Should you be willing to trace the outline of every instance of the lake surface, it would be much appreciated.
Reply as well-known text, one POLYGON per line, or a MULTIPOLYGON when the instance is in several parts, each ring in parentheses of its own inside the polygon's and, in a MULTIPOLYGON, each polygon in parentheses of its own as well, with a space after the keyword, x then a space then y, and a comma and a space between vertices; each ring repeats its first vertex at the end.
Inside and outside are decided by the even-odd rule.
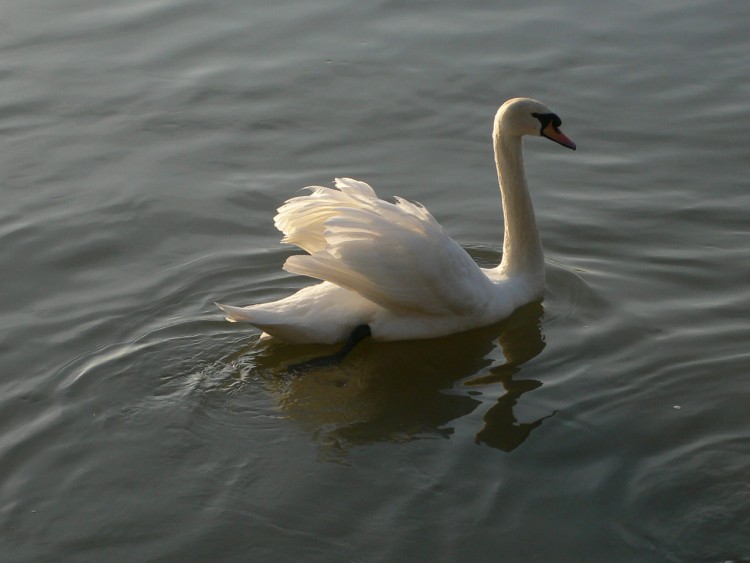
POLYGON ((750 559, 750 174, 750 35, 750 3, 737 1, 399 2, 187 0, 38 0, 4 4, 0 21, 1 254, 0 351, 0 552, 7 561, 733 561, 750 559), (241 304, 278 299, 312 282, 280 270, 295 249, 281 245, 272 220, 276 208, 303 187, 347 175, 370 182, 381 196, 420 200, 482 266, 500 262, 502 222, 490 141, 493 113, 505 99, 521 95, 539 98, 561 116, 576 153, 536 138, 526 141, 527 172, 547 258, 547 288, 543 302, 527 306, 499 325, 439 340, 360 345, 342 365, 295 376, 286 367, 333 350, 324 346, 256 346, 257 329, 226 322, 212 301, 241 304))

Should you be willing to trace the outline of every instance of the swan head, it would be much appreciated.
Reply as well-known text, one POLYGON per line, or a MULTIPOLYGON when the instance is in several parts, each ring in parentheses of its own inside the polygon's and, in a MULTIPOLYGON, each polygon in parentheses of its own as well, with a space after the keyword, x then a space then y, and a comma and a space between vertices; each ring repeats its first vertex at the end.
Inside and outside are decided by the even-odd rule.
POLYGON ((502 136, 514 136, 519 137, 525 135, 545 137, 561 145, 573 150, 577 149, 575 143, 560 131, 561 120, 558 115, 551 111, 547 106, 536 100, 528 98, 514 98, 505 102, 498 110, 495 121, 493 134, 496 138, 502 136))

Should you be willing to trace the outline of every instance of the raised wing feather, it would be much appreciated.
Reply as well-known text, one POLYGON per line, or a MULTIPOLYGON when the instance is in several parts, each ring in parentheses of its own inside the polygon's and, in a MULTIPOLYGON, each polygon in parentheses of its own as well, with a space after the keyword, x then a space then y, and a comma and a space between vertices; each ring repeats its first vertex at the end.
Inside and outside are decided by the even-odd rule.
POLYGON ((387 309, 438 315, 458 315, 475 313, 486 306, 490 298, 492 284, 471 258, 444 230, 423 206, 398 198, 395 204, 378 199, 367 184, 343 178, 335 183, 338 189, 315 188, 311 195, 292 199, 280 209, 276 223, 286 235, 284 241, 298 245, 311 255, 291 256, 283 266, 287 271, 331 282, 355 292, 387 309))
POLYGON ((336 189, 320 186, 311 186, 305 189, 312 190, 309 195, 292 198, 279 208, 274 221, 275 226, 285 235, 281 242, 295 245, 312 254, 327 248, 324 234, 326 221, 340 213, 342 209, 366 207, 378 198, 372 188, 367 183, 347 178, 338 178, 335 182, 336 189))

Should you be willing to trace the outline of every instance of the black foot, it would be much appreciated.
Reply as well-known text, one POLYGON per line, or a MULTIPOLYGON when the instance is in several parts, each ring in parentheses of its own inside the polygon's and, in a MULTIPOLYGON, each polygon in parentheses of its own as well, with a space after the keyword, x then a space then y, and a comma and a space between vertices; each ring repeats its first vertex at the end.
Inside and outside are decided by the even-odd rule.
POLYGON ((359 325, 352 330, 348 339, 340 350, 333 354, 319 357, 292 365, 287 368, 289 372, 297 373, 311 370, 312 369, 334 365, 340 363, 358 343, 371 335, 371 330, 369 325, 359 325))

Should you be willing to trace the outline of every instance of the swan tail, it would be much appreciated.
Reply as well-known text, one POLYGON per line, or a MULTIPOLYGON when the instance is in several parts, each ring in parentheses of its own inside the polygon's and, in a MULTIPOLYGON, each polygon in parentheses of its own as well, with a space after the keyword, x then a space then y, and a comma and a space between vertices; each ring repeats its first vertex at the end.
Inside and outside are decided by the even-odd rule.
POLYGON ((227 321, 234 322, 248 322, 252 323, 256 322, 255 316, 250 309, 246 308, 226 305, 215 302, 215 305, 225 313, 227 321))

